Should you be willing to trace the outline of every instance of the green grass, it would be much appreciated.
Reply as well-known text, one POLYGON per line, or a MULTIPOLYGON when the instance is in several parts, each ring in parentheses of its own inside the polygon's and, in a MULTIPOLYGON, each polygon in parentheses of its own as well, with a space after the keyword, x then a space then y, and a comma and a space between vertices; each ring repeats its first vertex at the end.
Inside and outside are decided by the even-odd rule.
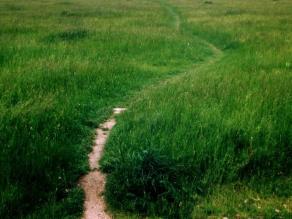
MULTIPOLYGON (((213 58, 189 70, 187 74, 182 75, 157 86, 147 88, 129 101, 129 110, 122 116, 108 143, 102 162, 103 170, 109 174, 106 189, 107 202, 114 208, 133 212, 138 211, 147 215, 156 215, 169 218, 214 217, 225 214, 234 218, 238 213, 243 217, 258 217, 273 218, 281 216, 275 210, 279 199, 286 203, 291 195, 291 110, 291 78, 291 14, 292 4, 288 1, 271 2, 273 1, 214 1, 212 5, 199 1, 180 1, 162 2, 162 6, 174 17, 179 16, 183 24, 181 31, 183 35, 192 35, 210 43, 205 45, 213 50, 213 58), (248 197, 248 192, 242 191, 239 197, 232 200, 227 197, 236 193, 220 187, 215 190, 219 185, 228 185, 236 181, 242 181, 247 190, 254 191, 257 186, 258 192, 272 206, 264 205, 262 210, 232 208, 243 199, 248 197), (276 192, 268 195, 264 187, 270 183, 272 187, 277 188, 278 183, 288 181, 287 185, 280 188, 282 192, 276 192), (205 208, 210 204, 211 211, 201 217, 193 205, 201 202, 205 208), (226 199, 216 206, 217 196, 222 196, 226 199)), ((283 218, 291 217, 291 208, 281 213, 283 218)))
POLYGON ((90 149, 94 128, 111 113, 111 107, 126 106, 129 110, 118 119, 118 124, 111 134, 102 162, 102 169, 109 174, 106 189, 106 200, 117 218, 138 218, 145 215, 153 217, 178 218, 234 217, 238 214, 242 217, 291 218, 291 160, 292 64, 291 48, 292 34, 292 3, 288 0, 205 1, 167 0, 156 1, 138 0, 117 1, 69 0, 32 1, 0 0, 0 146, 0 218, 79 218, 82 211, 83 198, 81 190, 77 186, 78 178, 88 170, 87 155, 90 149))
MULTIPOLYGON (((240 182, 222 186, 216 186, 212 193, 204 197, 199 198, 195 207, 192 214, 192 218, 221 218, 225 217, 232 218, 260 218, 258 217, 267 218, 290 218, 292 209, 291 196, 290 197, 272 194, 266 189, 266 185, 261 184, 261 187, 265 188, 265 190, 260 192, 250 188, 242 183, 240 182)), ((285 187, 279 187, 280 189, 289 193, 291 190, 291 177, 290 180, 290 186, 289 190, 285 187)), ((269 184, 266 181, 265 184, 269 184)))
POLYGON ((1 22, 0 61, 1 66, 0 83, 0 143, 1 147, 0 172, 0 195, 0 218, 23 217, 54 217, 59 218, 72 215, 80 214, 81 198, 78 208, 64 208, 71 196, 76 197, 74 192, 78 179, 87 169, 87 154, 90 149, 94 128, 111 113, 112 107, 121 105, 131 95, 146 85, 181 71, 186 66, 202 60, 211 53, 202 43, 187 36, 182 36, 174 31, 171 18, 160 6, 159 2, 131 1, 120 2, 115 0, 106 2, 98 1, 0 1, 1 22), (196 50, 190 49, 189 44, 193 45, 196 50))

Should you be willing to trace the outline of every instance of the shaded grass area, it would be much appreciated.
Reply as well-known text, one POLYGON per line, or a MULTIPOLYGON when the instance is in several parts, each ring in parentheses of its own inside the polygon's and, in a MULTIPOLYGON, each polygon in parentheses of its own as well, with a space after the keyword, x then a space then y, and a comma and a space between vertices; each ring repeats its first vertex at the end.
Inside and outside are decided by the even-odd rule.
POLYGON ((165 218, 192 218, 219 217, 223 216, 249 218, 247 217, 282 218, 291 217, 291 157, 292 153, 291 112, 291 88, 292 83, 291 72, 291 16, 288 12, 292 9, 291 1, 272 2, 264 0, 259 2, 249 1, 215 1, 207 4, 201 1, 173 1, 161 3, 170 16, 180 16, 183 23, 183 34, 201 38, 213 44, 225 54, 220 60, 214 56, 213 61, 204 62, 196 66, 187 73, 142 91, 130 101, 129 109, 120 119, 108 142, 102 162, 102 168, 109 175, 106 187, 106 197, 109 204, 115 209, 130 212, 139 212, 143 215, 158 216, 165 218), (259 207, 250 203, 242 207, 242 201, 249 200, 251 196, 260 196, 259 207), (234 182, 241 184, 241 189, 233 190, 234 182))
POLYGON ((94 128, 111 113, 112 107, 121 105, 128 98, 147 85, 180 72, 191 64, 204 60, 211 52, 201 41, 173 30, 172 22, 169 17, 157 2, 131 0, 122 2, 114 0, 104 1, 10 1, 1 0, 0 5, 0 67, 0 143, 1 147, 0 158, 0 218, 76 218, 80 216, 82 208, 82 192, 76 186, 79 177, 87 171, 87 154, 90 149, 94 128))

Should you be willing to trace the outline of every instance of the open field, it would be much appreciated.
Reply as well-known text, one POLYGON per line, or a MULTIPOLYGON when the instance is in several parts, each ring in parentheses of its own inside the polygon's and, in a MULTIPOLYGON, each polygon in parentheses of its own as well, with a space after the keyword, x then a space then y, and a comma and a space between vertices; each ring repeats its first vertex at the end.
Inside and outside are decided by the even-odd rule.
POLYGON ((116 218, 137 218, 145 216, 168 218, 236 218, 292 218, 292 56, 292 2, 288 0, 207 0, 127 0, 123 1, 113 0, 0 0, 0 214, 0 218, 81 218, 83 201, 83 192, 77 185, 79 177, 88 171, 87 156, 90 149, 94 128, 109 116, 113 107, 121 106, 129 108, 119 119, 109 138, 101 164, 102 170, 108 174, 105 195, 109 207, 116 218))

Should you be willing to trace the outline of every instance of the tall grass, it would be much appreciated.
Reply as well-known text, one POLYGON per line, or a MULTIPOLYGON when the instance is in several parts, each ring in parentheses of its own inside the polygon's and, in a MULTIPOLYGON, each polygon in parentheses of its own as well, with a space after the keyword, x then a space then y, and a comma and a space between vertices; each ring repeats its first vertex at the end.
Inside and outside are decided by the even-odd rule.
MULTIPOLYGON (((115 209, 170 218, 184 218, 197 217, 195 205, 204 197, 217 197, 209 196, 218 185, 239 182, 257 191, 263 196, 273 197, 286 200, 291 196, 291 160, 292 154, 291 111, 291 87, 292 83, 291 70, 291 12, 292 6, 291 1, 279 1, 275 2, 264 0, 260 1, 213 1, 208 3, 200 1, 179 1, 161 2, 163 8, 172 16, 180 16, 184 27, 181 34, 200 40, 213 51, 213 59, 201 63, 184 74, 160 84, 143 90, 130 101, 128 111, 122 116, 107 145, 101 168, 109 175, 106 187, 106 197, 109 204, 115 209), (220 58, 216 52, 220 49, 224 55, 220 58), (269 184, 272 189, 267 189, 269 184)), ((262 211, 246 210, 242 216, 252 215, 253 217, 264 216, 268 218, 291 216, 291 210, 282 207, 281 211, 268 208, 262 211)), ((216 189, 214 193, 223 196, 228 195, 228 191, 216 189)), ((239 212, 226 210, 225 214, 234 218, 239 212)), ((201 216, 216 215, 216 211, 205 211, 201 216)), ((245 195, 249 194, 243 190, 239 190, 245 195)), ((201 202, 206 206, 208 202, 201 202)))
POLYGON ((111 108, 122 103, 136 91, 149 84, 179 72, 187 66, 204 59, 211 52, 202 43, 188 36, 181 35, 178 31, 173 31, 172 21, 157 2, 131 0, 127 1, 81 1, 77 0, 71 1, 10 1, 1 0, 0 5, 0 49, 0 143, 1 147, 0 158, 0 218, 53 218, 78 217, 82 210, 82 192, 76 187, 78 179, 87 169, 87 154, 90 148, 94 129, 104 118, 110 114, 111 108))
POLYGON ((106 198, 112 209, 170 218, 191 218, 213 216, 224 216, 235 217, 239 212, 242 216, 291 217, 291 207, 285 207, 291 196, 291 119, 291 70, 292 66, 291 47, 291 15, 292 5, 289 0, 233 1, 178 1, 174 0, 148 1, 144 0, 72 1, 30 1, 0 0, 0 133, 0 218, 78 218, 82 210, 82 191, 76 186, 79 176, 87 171, 87 154, 90 149, 94 127, 109 115, 112 107, 120 105, 127 106, 128 110, 120 119, 109 140, 102 163, 103 170, 109 174, 106 189, 106 198), (241 208, 237 207, 250 195, 258 195, 263 199, 262 210, 247 204, 241 208), (227 197, 239 192, 240 196, 233 199, 227 197))

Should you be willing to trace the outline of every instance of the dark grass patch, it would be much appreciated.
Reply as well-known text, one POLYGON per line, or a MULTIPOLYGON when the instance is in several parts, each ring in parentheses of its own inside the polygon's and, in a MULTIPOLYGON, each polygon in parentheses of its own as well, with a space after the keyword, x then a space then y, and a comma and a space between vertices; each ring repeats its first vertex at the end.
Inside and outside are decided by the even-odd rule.
POLYGON ((6 61, 6 56, 5 58, 4 54, 0 53, 0 66, 3 66, 6 61))
POLYGON ((246 11, 241 9, 237 9, 233 8, 235 9, 228 9, 225 11, 225 15, 241 15, 245 13, 246 13, 246 11))
POLYGON ((23 7, 18 5, 7 4, 5 7, 7 10, 14 11, 18 11, 23 10, 23 7))
POLYGON ((206 0, 208 1, 204 1, 204 4, 213 4, 213 2, 211 1, 206 0))
POLYGON ((80 188, 73 188, 75 189, 68 190, 67 195, 64 199, 57 201, 59 202, 49 201, 49 202, 39 206, 35 211, 29 213, 25 218, 26 219, 36 219, 41 218, 45 219, 56 218, 80 218, 83 208, 83 197, 84 199, 83 190, 80 188))
POLYGON ((10 34, 14 35, 23 34, 28 34, 32 33, 36 31, 35 29, 29 27, 19 26, 16 26, 12 27, 2 27, 1 31, 0 29, 0 34, 10 34))
POLYGON ((0 49, 0 67, 3 67, 8 64, 11 63, 12 60, 14 55, 13 52, 14 51, 8 51, 10 50, 1 51, 0 49))
POLYGON ((77 41, 88 37, 89 33, 87 30, 82 29, 78 29, 76 30, 72 30, 56 33, 51 34, 46 37, 45 38, 44 40, 49 43, 60 42, 68 42, 77 41))
POLYGON ((63 11, 59 14, 62 16, 69 17, 78 16, 78 14, 70 11, 65 11, 67 10, 63 11))

